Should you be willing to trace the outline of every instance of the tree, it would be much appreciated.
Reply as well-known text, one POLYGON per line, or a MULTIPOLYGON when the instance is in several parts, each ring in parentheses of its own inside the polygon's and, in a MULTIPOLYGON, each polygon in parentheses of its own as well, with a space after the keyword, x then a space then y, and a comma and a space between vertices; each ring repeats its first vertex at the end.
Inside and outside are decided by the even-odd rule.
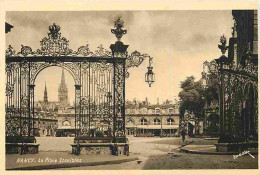
MULTIPOLYGON (((199 126, 198 125, 201 120, 202 122, 202 120, 204 116, 204 112, 205 98, 203 97, 204 89, 200 81, 195 81, 194 75, 189 77, 187 77, 186 80, 182 81, 181 83, 181 87, 182 89, 179 95, 181 101, 180 106, 180 115, 182 119, 184 116, 185 111, 187 111, 194 114, 195 120, 195 125, 199 126)), ((199 134, 198 127, 195 127, 195 130, 196 134, 199 134)))

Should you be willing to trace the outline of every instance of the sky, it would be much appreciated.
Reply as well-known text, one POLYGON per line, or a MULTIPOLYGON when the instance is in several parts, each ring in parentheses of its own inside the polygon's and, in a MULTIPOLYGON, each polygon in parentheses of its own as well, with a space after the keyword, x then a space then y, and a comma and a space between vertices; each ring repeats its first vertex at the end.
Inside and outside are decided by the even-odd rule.
MULTIPOLYGON (((115 18, 121 16, 125 23, 124 29, 127 29, 127 34, 123 36, 121 41, 128 46, 128 52, 130 53, 136 50, 142 53, 149 54, 153 59, 153 70, 155 74, 155 82, 150 88, 145 81, 145 73, 147 72, 148 60, 145 60, 138 68, 129 68, 130 77, 126 79, 126 99, 131 100, 145 100, 146 96, 151 103, 156 103, 158 98, 160 103, 168 99, 173 101, 178 98, 178 94, 180 91, 180 83, 188 76, 194 75, 197 80, 201 77, 201 73, 203 69, 202 63, 207 60, 209 61, 219 57, 221 53, 217 46, 221 35, 225 34, 227 38, 231 37, 233 23, 232 10, 211 10, 207 11, 191 10, 186 11, 182 10, 177 10, 173 11, 72 11, 46 12, 11 12, 13 11, 6 12, 6 21, 15 27, 6 36, 6 47, 11 44, 16 51, 20 51, 22 45, 29 46, 34 50, 40 49, 40 41, 47 36, 49 26, 55 23, 61 27, 61 35, 69 40, 71 49, 76 50, 81 46, 89 44, 91 51, 95 51, 101 43, 108 51, 110 45, 116 41, 115 37, 110 31, 113 27, 113 22, 115 18)), ((47 86, 49 101, 57 101, 58 97, 58 88, 61 78, 61 68, 57 67, 50 67, 42 71, 37 77, 35 83, 35 100, 42 100, 43 96, 45 81, 47 86)), ((71 75, 65 69, 65 75, 69 93, 69 100, 72 105, 74 96, 74 81, 71 75)))

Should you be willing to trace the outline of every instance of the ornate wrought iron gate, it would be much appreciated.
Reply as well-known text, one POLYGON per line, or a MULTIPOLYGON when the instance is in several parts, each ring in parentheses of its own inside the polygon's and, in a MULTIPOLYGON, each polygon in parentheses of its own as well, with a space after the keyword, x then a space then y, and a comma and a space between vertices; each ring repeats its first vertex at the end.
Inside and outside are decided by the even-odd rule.
POLYGON ((131 67, 138 66, 143 62, 146 57, 151 58, 148 54, 140 54, 137 50, 128 56, 127 49, 128 45, 124 45, 120 40, 122 36, 127 31, 122 29, 123 25, 123 21, 119 18, 115 23, 116 29, 112 29, 112 33, 116 34, 118 41, 110 46, 112 52, 105 50, 101 45, 95 52, 91 52, 88 45, 79 47, 77 51, 72 51, 69 47, 69 41, 65 38, 61 36, 59 25, 54 24, 49 27, 48 37, 43 38, 41 42, 41 49, 34 51, 28 46, 22 46, 21 50, 18 54, 10 45, 6 52, 6 136, 30 137, 35 135, 34 97, 35 79, 40 72, 48 67, 55 66, 61 67, 67 70, 72 76, 75 82, 75 125, 76 137, 86 136, 91 137, 95 137, 93 130, 100 130, 104 136, 111 137, 125 137, 125 78, 129 76, 127 69, 131 67))
POLYGON ((218 80, 219 98, 220 131, 220 136, 219 143, 233 143, 253 141, 258 141, 258 72, 257 68, 258 68, 253 59, 253 55, 250 49, 249 44, 248 49, 245 55, 243 64, 235 64, 234 61, 227 58, 224 54, 227 49, 226 42, 226 38, 222 35, 221 40, 222 45, 219 45, 223 55, 219 58, 207 64, 210 73, 215 74, 218 80))

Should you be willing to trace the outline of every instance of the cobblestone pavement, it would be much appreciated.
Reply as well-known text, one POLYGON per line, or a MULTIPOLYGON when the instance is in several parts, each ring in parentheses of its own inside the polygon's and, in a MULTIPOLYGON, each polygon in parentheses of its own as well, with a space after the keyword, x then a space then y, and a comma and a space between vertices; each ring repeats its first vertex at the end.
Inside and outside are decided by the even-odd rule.
MULTIPOLYGON (((176 149, 180 147, 183 144, 180 138, 149 138, 129 137, 130 145, 130 154, 139 156, 139 161, 135 161, 114 165, 105 165, 88 167, 66 168, 64 169, 89 170, 125 170, 130 169, 134 170, 149 169, 256 169, 258 166, 258 156, 254 155, 254 159, 248 155, 245 155, 236 159, 233 158, 233 155, 205 155, 195 154, 179 153, 176 149), (168 154, 171 150, 173 154, 168 154)), ((185 143, 196 144, 210 145, 217 141, 212 140, 206 141, 202 139, 196 138, 187 138, 185 143)))
POLYGON ((40 143, 39 150, 40 151, 71 151, 72 149, 70 145, 71 144, 73 143, 74 137, 36 137, 36 140, 39 145, 40 143))
MULTIPOLYGON (((149 138, 139 137, 133 137, 129 136, 130 148, 130 154, 134 156, 138 156, 139 160, 137 161, 133 161, 120 164, 109 165, 91 166, 80 167, 70 168, 62 168, 65 169, 91 169, 106 170, 129 169, 135 170, 138 169, 234 169, 242 169, 246 168, 250 169, 258 167, 258 156, 254 154, 255 159, 247 155, 234 159, 232 155, 206 155, 194 154, 180 153, 176 150, 184 145, 188 144, 193 145, 213 145, 217 140, 206 140, 198 138, 191 138, 187 137, 184 144, 181 140, 181 138, 165 138, 153 137, 149 138), (169 151, 173 153, 173 155, 168 155, 169 151)), ((73 137, 38 137, 36 142, 40 144, 40 152, 57 151, 62 151, 71 152, 71 148, 70 144, 73 143, 73 137)))
POLYGON ((257 169, 258 167, 258 156, 254 156, 255 158, 250 157, 249 155, 245 155, 241 157, 235 158, 234 160, 233 155, 208 155, 194 154, 178 153, 174 155, 161 155, 151 156, 142 168, 145 169, 257 169))
POLYGON ((243 156, 236 159, 234 159, 232 155, 205 155, 193 154, 179 153, 174 155, 176 156, 166 154, 162 155, 156 155, 152 156, 146 161, 139 164, 135 161, 119 164, 111 165, 91 166, 87 167, 65 168, 63 169, 84 170, 143 170, 156 170, 156 169, 160 170, 179 169, 179 170, 184 169, 188 170, 191 169, 258 169, 258 156, 254 156, 255 160, 248 155, 243 156))

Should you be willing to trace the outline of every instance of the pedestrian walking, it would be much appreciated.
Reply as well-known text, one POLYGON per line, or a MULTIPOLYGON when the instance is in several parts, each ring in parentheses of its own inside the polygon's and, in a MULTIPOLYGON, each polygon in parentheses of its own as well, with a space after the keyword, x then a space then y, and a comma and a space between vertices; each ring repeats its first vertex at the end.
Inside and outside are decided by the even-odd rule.
POLYGON ((182 130, 181 133, 183 143, 185 141, 185 137, 186 133, 185 130, 182 130))

